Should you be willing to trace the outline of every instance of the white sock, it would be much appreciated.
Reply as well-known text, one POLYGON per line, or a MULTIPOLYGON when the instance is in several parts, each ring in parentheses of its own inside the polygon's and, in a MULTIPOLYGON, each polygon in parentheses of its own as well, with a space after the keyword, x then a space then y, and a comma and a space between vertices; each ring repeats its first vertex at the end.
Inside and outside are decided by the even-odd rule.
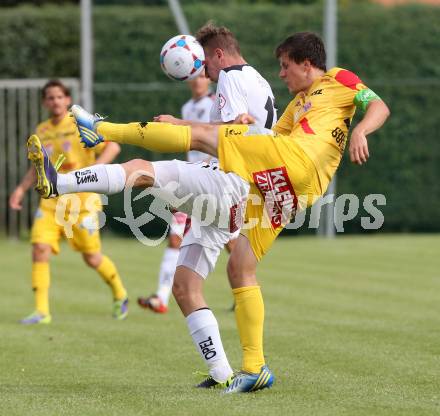
POLYGON ((94 192, 104 194, 110 194, 117 193, 123 190, 125 186, 126 176, 125 172, 120 164, 113 164, 109 165, 99 164, 70 172, 66 174, 58 174, 57 181, 57 190, 60 196, 61 195, 69 193, 86 192, 94 192))
POLYGON ((179 249, 167 247, 164 252, 160 269, 159 274, 157 295, 160 299, 163 304, 168 305, 170 294, 171 294, 176 266, 179 254, 179 249))
POLYGON ((217 382, 224 382, 232 375, 233 371, 228 362, 222 343, 216 318, 210 309, 202 309, 191 313, 186 318, 187 324, 195 345, 200 355, 207 365, 209 369, 209 373, 217 382))

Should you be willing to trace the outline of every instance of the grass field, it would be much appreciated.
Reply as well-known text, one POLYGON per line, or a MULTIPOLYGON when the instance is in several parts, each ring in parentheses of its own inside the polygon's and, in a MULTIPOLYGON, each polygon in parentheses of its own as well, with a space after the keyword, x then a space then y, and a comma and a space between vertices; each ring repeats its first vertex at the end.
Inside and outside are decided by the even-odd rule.
MULTIPOLYGON (((177 306, 172 302, 170 314, 158 316, 138 308, 135 300, 139 294, 149 294, 156 285, 156 276, 162 252, 161 248, 148 248, 131 239, 105 238, 104 251, 117 263, 132 298, 130 317, 125 322, 114 322, 110 316, 111 302, 109 289, 66 245, 52 264, 51 303, 53 322, 50 326, 22 327, 16 322, 33 309, 30 281, 29 245, 25 243, 1 240, 0 319, 0 415, 336 415, 440 415, 440 283, 439 260, 440 235, 425 236, 390 236, 340 237, 333 241, 312 238, 280 239, 260 266, 259 273, 266 305, 265 350, 267 361, 277 378, 273 389, 253 394, 223 397, 218 391, 198 391, 191 386, 199 380, 192 372, 205 369, 195 350, 177 306)), ((233 313, 227 311, 232 302, 225 275, 225 257, 223 257, 206 285, 207 298, 219 321, 226 350, 233 366, 239 369, 241 357, 233 313)))

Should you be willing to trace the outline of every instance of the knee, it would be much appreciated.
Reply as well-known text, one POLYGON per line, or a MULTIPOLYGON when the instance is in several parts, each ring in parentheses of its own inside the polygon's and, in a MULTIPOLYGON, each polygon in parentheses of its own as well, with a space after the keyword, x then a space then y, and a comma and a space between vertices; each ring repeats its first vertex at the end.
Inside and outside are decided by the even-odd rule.
POLYGON ((102 261, 102 257, 101 253, 83 253, 83 258, 86 264, 90 267, 94 269, 98 268, 102 261))
POLYGON ((33 262, 45 262, 49 261, 50 256, 51 252, 51 247, 49 246, 50 245, 37 243, 32 245, 32 258, 33 262))
POLYGON ((229 258, 227 266, 227 273, 231 288, 240 288, 238 287, 257 285, 256 276, 256 270, 253 264, 245 264, 247 262, 241 261, 240 257, 236 255, 235 256, 233 251, 229 258))
POLYGON ((124 168, 131 171, 142 170, 147 169, 150 163, 150 162, 137 158, 139 159, 133 159, 123 164, 124 168))
POLYGON ((122 164, 126 174, 126 183, 138 187, 146 187, 153 186, 154 182, 154 177, 153 168, 151 162, 145 160, 139 159, 134 159, 122 164))
POLYGON ((239 279, 243 272, 239 262, 237 260, 234 255, 230 255, 227 265, 227 274, 230 282, 236 281, 239 279))
POLYGON ((182 281, 178 279, 174 279, 172 290, 173 295, 176 301, 179 305, 187 298, 189 293, 187 285, 182 281))

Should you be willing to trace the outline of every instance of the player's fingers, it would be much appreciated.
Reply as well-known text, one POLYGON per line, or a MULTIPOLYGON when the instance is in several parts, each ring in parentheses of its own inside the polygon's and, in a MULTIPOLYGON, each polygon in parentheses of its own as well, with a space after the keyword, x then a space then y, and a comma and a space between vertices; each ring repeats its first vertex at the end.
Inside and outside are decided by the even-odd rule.
POLYGON ((367 159, 368 159, 370 155, 369 154, 368 144, 365 144, 364 148, 364 152, 365 154, 367 159))
POLYGON ((362 164, 361 159, 360 161, 359 150, 356 146, 353 150, 353 162, 358 164, 362 164))
POLYGON ((355 163, 355 150, 354 146, 350 146, 349 150, 350 158, 351 162, 355 163))
POLYGON ((365 144, 362 147, 362 154, 363 162, 366 163, 369 157, 368 146, 369 145, 365 144))
POLYGON ((359 150, 358 155, 359 153, 359 160, 361 163, 365 163, 366 162, 366 158, 365 156, 363 147, 360 147, 359 150))

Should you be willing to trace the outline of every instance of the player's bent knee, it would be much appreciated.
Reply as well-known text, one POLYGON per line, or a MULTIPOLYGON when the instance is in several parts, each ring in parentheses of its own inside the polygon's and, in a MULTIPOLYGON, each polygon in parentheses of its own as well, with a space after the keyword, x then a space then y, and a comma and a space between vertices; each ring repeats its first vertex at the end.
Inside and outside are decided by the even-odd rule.
POLYGON ((152 163, 148 161, 141 159, 134 159, 122 164, 122 166, 126 174, 126 183, 132 186, 147 187, 153 186, 154 182, 154 171, 152 163))
POLYGON ((248 264, 244 261, 240 261, 240 257, 232 253, 227 264, 227 273, 230 284, 232 288, 236 288, 253 285, 257 285, 256 274, 256 267, 252 264, 248 264))
POLYGON ((178 304, 181 308, 185 307, 186 303, 191 299, 192 293, 191 287, 188 283, 188 282, 183 279, 176 278, 176 275, 173 283, 172 292, 175 299, 178 304))
POLYGON ((98 268, 102 261, 102 254, 100 253, 83 253, 82 255, 85 262, 88 266, 94 269, 98 268))
POLYGON ((33 262, 45 262, 49 261, 51 252, 51 246, 47 244, 38 243, 34 243, 32 246, 32 258, 33 262))

